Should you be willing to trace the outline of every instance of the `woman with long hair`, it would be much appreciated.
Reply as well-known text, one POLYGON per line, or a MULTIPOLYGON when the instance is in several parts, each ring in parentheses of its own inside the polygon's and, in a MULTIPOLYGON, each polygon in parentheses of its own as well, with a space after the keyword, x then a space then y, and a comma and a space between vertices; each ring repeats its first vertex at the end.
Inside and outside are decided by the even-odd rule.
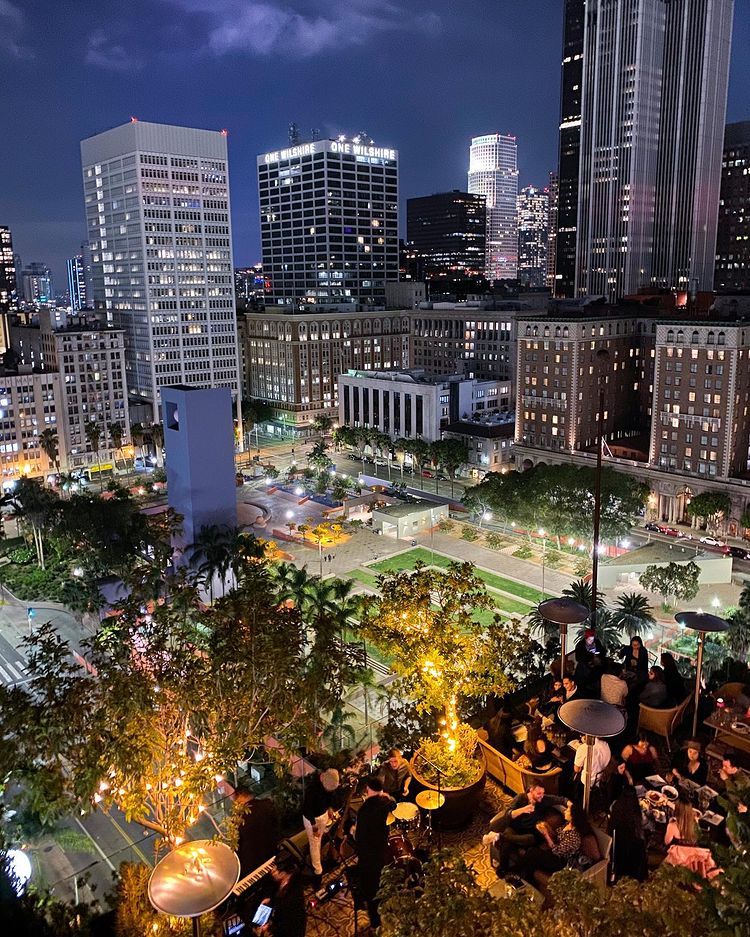
POLYGON ((575 857, 580 853, 584 837, 594 834, 587 815, 581 806, 571 802, 565 810, 565 823, 554 831, 544 820, 536 826, 546 844, 541 847, 531 847, 526 851, 520 877, 533 884, 535 872, 553 873, 561 870, 575 857))
POLYGON ((664 842, 666 846, 677 845, 691 846, 697 844, 698 834, 698 829, 693 808, 686 796, 682 792, 675 805, 674 815, 670 819, 665 832, 664 842))
POLYGON ((613 861, 616 878, 626 876, 641 881, 645 880, 647 873, 647 859, 641 806, 635 788, 626 772, 622 776, 621 788, 610 809, 610 832, 613 837, 613 861))

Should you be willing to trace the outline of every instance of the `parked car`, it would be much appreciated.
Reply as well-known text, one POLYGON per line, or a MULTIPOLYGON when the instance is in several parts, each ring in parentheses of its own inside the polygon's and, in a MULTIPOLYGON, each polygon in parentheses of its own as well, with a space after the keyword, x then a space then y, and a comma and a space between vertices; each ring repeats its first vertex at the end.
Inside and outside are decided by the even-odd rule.
POLYGON ((729 546, 729 555, 735 558, 746 560, 750 560, 750 551, 740 547, 734 546, 729 546))
POLYGON ((423 477, 427 478, 431 478, 433 477, 433 473, 431 471, 425 470, 421 472, 422 476, 423 477))
POLYGON ((645 524, 644 525, 644 529, 651 532, 659 532, 660 528, 657 524, 650 522, 645 524))
POLYGON ((727 546, 726 543, 708 535, 700 538, 700 542, 708 546, 719 547, 723 547, 727 546))
POLYGON ((680 533, 677 529, 664 525, 658 525, 658 531, 664 535, 668 536, 672 536, 676 537, 680 535, 680 533))

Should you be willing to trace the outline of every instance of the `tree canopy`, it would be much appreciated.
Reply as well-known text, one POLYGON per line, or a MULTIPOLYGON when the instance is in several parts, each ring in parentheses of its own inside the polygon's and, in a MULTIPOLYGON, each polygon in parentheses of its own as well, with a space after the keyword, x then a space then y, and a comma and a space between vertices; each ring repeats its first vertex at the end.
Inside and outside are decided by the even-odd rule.
POLYGON ((689 601, 697 595, 699 587, 700 568, 695 562, 691 561, 685 564, 672 562, 665 565, 649 565, 640 576, 640 583, 642 587, 661 595, 667 603, 672 598, 677 601, 689 601))

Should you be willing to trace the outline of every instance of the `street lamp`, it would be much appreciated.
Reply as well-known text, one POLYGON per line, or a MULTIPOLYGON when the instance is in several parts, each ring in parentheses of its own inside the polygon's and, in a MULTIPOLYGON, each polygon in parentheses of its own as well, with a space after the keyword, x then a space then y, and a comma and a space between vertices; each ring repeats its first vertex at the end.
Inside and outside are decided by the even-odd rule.
POLYGON ((293 522, 294 514, 293 510, 287 510, 285 515, 287 520, 287 525, 289 529, 289 534, 291 539, 294 526, 293 522))
POLYGON ((491 520, 493 516, 491 511, 483 511, 480 517, 479 529, 481 529, 483 521, 487 520, 487 521, 491 520))
POLYGON ((681 612, 675 615, 676 622, 683 628, 688 628, 698 632, 696 671, 696 676, 694 692, 694 710, 692 732, 692 737, 696 736, 697 731, 700 691, 705 637, 706 633, 718 633, 726 631, 729 626, 725 620, 713 615, 698 611, 681 612))
POLYGON ((591 607, 592 623, 596 625, 599 555, 599 547, 601 512, 601 490, 602 458, 604 427, 605 385, 603 380, 602 370, 609 359, 609 353, 607 349, 601 347, 596 354, 597 364, 598 396, 597 441, 595 486, 592 574, 592 592, 591 607))

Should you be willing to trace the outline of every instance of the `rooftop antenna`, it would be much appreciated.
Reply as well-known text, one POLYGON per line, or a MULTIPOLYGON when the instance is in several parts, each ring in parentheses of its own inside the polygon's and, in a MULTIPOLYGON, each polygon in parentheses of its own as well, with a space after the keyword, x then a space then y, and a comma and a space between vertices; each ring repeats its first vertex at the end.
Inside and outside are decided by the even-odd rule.
POLYGON ((299 126, 294 122, 290 122, 288 129, 288 135, 289 145, 292 146, 299 144, 300 140, 299 126))
POLYGON ((312 142, 319 140, 321 132, 319 128, 311 128, 310 133, 310 138, 312 142))

